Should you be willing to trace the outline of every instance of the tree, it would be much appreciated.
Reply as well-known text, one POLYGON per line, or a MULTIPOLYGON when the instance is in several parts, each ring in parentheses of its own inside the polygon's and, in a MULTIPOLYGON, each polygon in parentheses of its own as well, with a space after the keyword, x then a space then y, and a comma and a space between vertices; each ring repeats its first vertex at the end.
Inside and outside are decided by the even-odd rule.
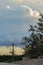
POLYGON ((38 24, 39 35, 40 39, 40 43, 41 43, 40 47, 41 55, 43 55, 43 18, 41 19, 37 19, 40 21, 36 24, 38 24))
POLYGON ((36 24, 39 26, 34 26, 30 25, 30 29, 27 31, 31 31, 32 32, 30 36, 31 37, 23 37, 23 43, 25 43, 26 55, 30 55, 30 57, 34 57, 35 58, 41 55, 43 55, 43 14, 42 16, 41 14, 42 18, 38 19, 40 21, 36 24), (36 31, 36 35, 35 33, 36 31))

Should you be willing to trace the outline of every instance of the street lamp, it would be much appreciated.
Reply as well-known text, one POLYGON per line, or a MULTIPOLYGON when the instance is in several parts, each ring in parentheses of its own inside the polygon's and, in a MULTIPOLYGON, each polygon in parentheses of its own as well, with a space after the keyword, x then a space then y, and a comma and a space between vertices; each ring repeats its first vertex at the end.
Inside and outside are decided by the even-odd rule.
POLYGON ((14 62, 14 43, 12 43, 12 62, 14 62))

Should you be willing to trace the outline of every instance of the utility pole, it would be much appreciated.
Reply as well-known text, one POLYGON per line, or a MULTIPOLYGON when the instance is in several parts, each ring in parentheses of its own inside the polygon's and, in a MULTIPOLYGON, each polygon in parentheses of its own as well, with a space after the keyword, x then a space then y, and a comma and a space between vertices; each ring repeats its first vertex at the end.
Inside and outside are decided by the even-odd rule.
POLYGON ((14 42, 12 45, 12 62, 14 62, 14 42))

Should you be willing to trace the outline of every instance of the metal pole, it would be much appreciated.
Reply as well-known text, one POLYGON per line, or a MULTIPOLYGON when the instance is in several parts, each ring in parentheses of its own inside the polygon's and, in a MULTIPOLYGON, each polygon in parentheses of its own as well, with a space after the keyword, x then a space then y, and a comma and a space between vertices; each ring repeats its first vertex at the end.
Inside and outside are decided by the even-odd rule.
POLYGON ((12 45, 12 62, 14 62, 14 42, 12 45))

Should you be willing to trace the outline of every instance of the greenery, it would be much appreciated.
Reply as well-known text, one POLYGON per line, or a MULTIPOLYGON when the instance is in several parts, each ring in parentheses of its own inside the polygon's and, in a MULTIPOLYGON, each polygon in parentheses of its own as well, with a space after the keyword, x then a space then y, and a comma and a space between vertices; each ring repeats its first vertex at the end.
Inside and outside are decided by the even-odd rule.
MULTIPOLYGON (((12 62, 12 54, 10 57, 10 55, 8 56, 0 56, 0 62, 8 62, 8 63, 12 62)), ((23 56, 24 55, 20 55, 18 56, 14 56, 14 60, 13 63, 14 62, 22 60, 23 56)))
POLYGON ((25 43, 25 55, 30 57, 31 58, 38 58, 40 55, 40 57, 43 56, 43 19, 43 15, 41 15, 42 18, 38 19, 40 21, 37 23, 38 24, 34 26, 30 25, 30 29, 27 31, 31 32, 31 35, 28 37, 23 37, 23 41, 22 39, 23 43, 24 45, 25 43))

